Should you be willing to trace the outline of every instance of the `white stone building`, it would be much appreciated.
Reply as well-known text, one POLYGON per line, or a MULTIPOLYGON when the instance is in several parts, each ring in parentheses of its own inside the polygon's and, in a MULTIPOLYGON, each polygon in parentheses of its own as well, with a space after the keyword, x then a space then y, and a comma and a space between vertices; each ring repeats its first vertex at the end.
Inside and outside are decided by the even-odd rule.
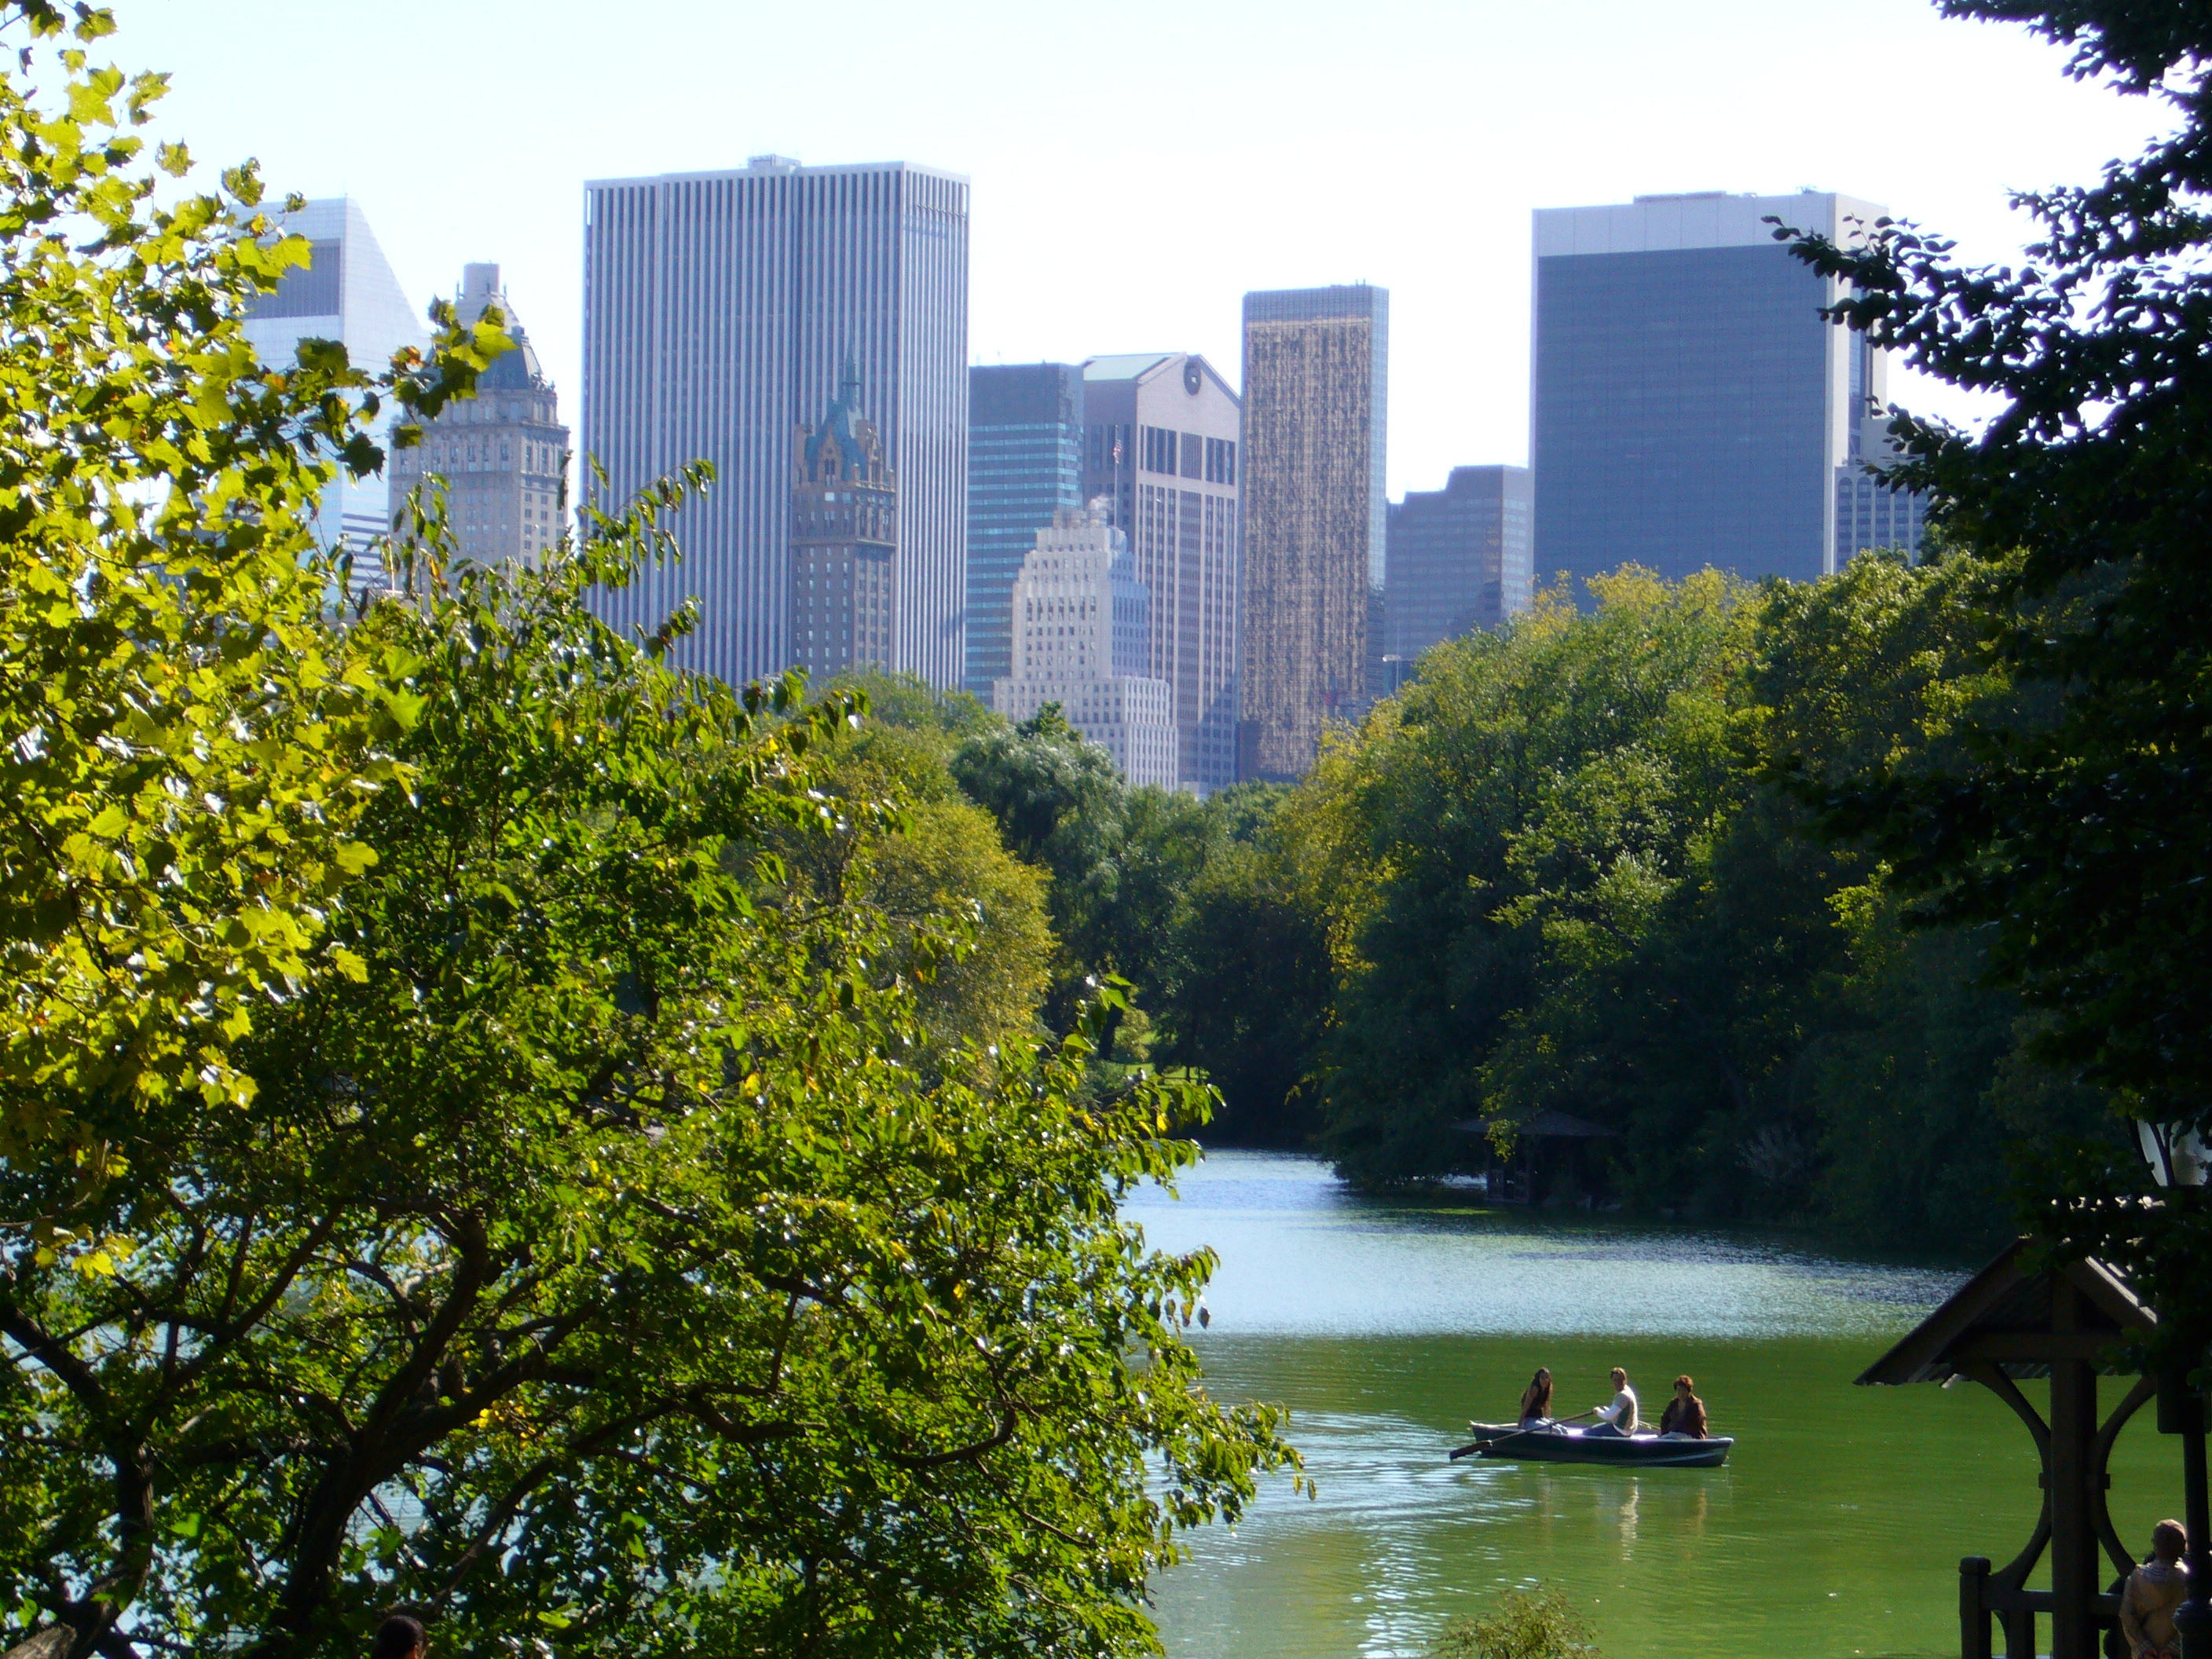
POLYGON ((1106 750, 1130 783, 1173 789, 1179 781, 1178 740, 1170 683, 1146 673, 1149 648, 1149 594, 1137 575, 1126 538, 1097 505, 1084 512, 1058 511, 1051 526, 1039 530, 1014 585, 1012 605, 1012 676, 994 680, 994 706, 1011 720, 1026 720, 1047 703, 1058 702, 1070 724, 1106 750))

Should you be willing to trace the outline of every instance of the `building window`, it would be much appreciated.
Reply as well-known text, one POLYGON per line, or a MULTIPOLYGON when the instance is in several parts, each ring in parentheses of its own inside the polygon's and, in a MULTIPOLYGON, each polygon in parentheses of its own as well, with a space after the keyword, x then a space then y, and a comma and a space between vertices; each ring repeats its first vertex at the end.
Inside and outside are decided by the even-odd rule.
POLYGON ((1148 426, 1142 428, 1142 466, 1145 471, 1173 476, 1177 473, 1179 464, 1179 434, 1172 430, 1148 426))
POLYGON ((1206 482, 1231 485, 1236 483, 1236 459, 1237 444, 1233 440, 1207 439, 1205 442, 1205 478, 1206 482))

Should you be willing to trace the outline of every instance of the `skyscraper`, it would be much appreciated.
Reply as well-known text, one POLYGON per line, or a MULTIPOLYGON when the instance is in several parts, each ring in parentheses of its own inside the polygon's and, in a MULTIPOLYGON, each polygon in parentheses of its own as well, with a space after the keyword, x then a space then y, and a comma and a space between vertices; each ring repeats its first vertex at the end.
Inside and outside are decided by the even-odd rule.
POLYGON ((1123 532, 1109 524, 1103 503, 1096 509, 1059 512, 1052 524, 1036 532, 1012 593, 1012 672, 994 683, 993 702, 1000 714, 1025 720, 1047 702, 1059 702, 1071 725, 1109 751, 1129 783, 1174 788, 1178 781, 1177 738, 1169 684, 1148 673, 1150 605, 1123 532))
POLYGON ((1237 396, 1203 357, 1178 352, 1095 357, 1084 365, 1085 432, 1082 489, 1086 500, 1105 499, 1110 520, 1129 540, 1138 576, 1150 595, 1150 672, 1172 689, 1180 782, 1208 793, 1235 781, 1239 671, 1241 407, 1237 396))
POLYGON ((1326 722, 1357 717, 1366 700, 1370 596, 1384 583, 1389 292, 1364 284, 1247 294, 1244 299, 1244 588, 1240 775, 1250 777, 1294 780, 1310 769, 1326 722))
POLYGON ((456 549, 465 558, 482 563, 538 557, 562 535, 568 432, 558 421, 557 398, 501 283, 497 264, 466 264, 455 307, 461 321, 473 325, 490 306, 499 307, 516 348, 497 358, 479 379, 475 398, 454 400, 425 426, 421 445, 392 452, 388 466, 394 532, 404 532, 404 506, 408 492, 433 473, 442 479, 456 549))
POLYGON ((898 492, 877 427, 858 411, 858 372, 849 365, 820 425, 801 427, 796 435, 792 501, 792 650, 794 662, 819 680, 856 667, 883 667, 889 660, 892 629, 893 564, 898 539, 898 492))
MULTIPOLYGON (((311 337, 334 340, 344 345, 353 364, 374 373, 386 368, 394 352, 406 346, 428 347, 428 329, 404 293, 356 201, 344 197, 307 201, 298 211, 275 216, 285 234, 304 237, 310 245, 310 263, 286 272, 276 290, 252 301, 246 319, 245 334, 264 362, 277 368, 293 365, 299 342, 311 337)), ((321 509, 321 534, 325 544, 354 550, 356 587, 381 586, 382 575, 372 544, 389 530, 390 493, 383 476, 356 480, 343 476, 326 490, 321 509)), ((391 404, 375 428, 380 442, 392 423, 391 404)))
POLYGON ((1389 507, 1383 651, 1410 668, 1422 653, 1441 641, 1497 626, 1529 606, 1532 584, 1532 493, 1529 471, 1515 465, 1455 467, 1442 491, 1411 492, 1389 507))
POLYGON ((1882 362, 1859 337, 1820 317, 1838 291, 1774 240, 1772 220, 1846 241, 1870 227, 1884 210, 1848 197, 1809 191, 1774 198, 1717 192, 1637 198, 1631 204, 1540 210, 1534 215, 1532 428, 1538 573, 1584 577, 1633 561, 1675 579, 1710 564, 1750 576, 1819 577, 1861 545, 1838 520, 1838 499, 1856 506, 1862 478, 1856 458, 1881 453, 1885 418, 1868 413, 1881 384, 1882 362))
POLYGON ((586 190, 583 450, 607 470, 605 486, 586 482, 587 497, 612 510, 647 483, 696 459, 712 463, 718 480, 706 501, 686 505, 673 524, 684 558, 599 601, 611 622, 651 628, 688 596, 701 605, 700 628, 678 647, 678 660, 738 683, 790 665, 793 434, 832 402, 848 359, 899 485, 899 542, 891 561, 890 665, 949 688, 962 681, 969 404, 967 365, 968 183, 957 176, 902 162, 808 168, 781 156, 760 156, 741 170, 592 182, 586 190))
POLYGON ((1055 513, 1081 508, 1080 467, 1084 420, 1082 369, 1073 364, 1042 363, 971 367, 969 374, 969 478, 964 689, 988 699, 994 680, 1011 673, 1012 653, 1009 609, 1013 584, 1038 529, 1054 524, 1055 513))

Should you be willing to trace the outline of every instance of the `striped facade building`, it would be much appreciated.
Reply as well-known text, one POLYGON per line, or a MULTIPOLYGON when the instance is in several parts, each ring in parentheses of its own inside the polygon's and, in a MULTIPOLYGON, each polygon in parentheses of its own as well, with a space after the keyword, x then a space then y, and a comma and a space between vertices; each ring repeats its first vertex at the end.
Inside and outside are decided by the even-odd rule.
POLYGON ((620 628, 651 629, 685 599, 696 600, 701 623, 677 648, 677 661, 737 684, 782 671, 799 659, 791 635, 793 435, 838 398, 848 359, 857 377, 855 396, 880 431, 887 469, 899 479, 898 542, 891 561, 890 666, 948 688, 962 680, 969 410, 967 333, 969 183, 957 175, 900 162, 814 167, 763 155, 742 170, 594 181, 587 185, 582 450, 606 475, 584 480, 587 501, 611 512, 650 483, 696 459, 712 463, 717 479, 706 500, 686 504, 673 525, 684 558, 601 599, 601 612, 620 628))
POLYGON ((1389 291, 1361 284, 1247 293, 1243 305, 1243 605, 1239 776, 1294 781, 1312 768, 1326 726, 1360 718, 1368 700, 1370 617, 1379 622, 1385 574, 1389 291))

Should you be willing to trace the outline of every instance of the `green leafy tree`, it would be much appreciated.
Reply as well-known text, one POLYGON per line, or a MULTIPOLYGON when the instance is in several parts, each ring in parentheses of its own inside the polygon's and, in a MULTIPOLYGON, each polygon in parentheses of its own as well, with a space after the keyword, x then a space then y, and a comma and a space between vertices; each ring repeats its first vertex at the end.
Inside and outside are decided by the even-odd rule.
MULTIPOLYGON (((1674 586, 1628 570, 1595 583, 1596 608, 1578 613, 1555 593, 1507 632, 1447 644, 1425 658, 1420 679, 1335 750, 1281 809, 1275 890, 1327 942, 1329 983, 1301 1092, 1322 1095, 1328 1144, 1347 1174, 1373 1182, 1421 1178, 1487 1163, 1491 1148, 1462 1126, 1477 1115, 1516 1123, 1556 1107, 1618 1130, 1601 1176, 1632 1203, 1722 1218, 1808 1220, 1873 1243, 1969 1249, 2004 1231, 2002 1147, 2096 1131, 2103 1094, 2027 1062, 2043 1017, 1985 977, 1985 949, 1971 935, 1908 930, 1882 862, 1862 844, 1820 834, 1822 802, 1872 765, 1931 776, 1967 752, 1967 729, 2038 730, 2049 702, 1990 659, 1981 606, 2001 574, 1967 561, 1919 566, 1871 556, 1823 583, 1749 588, 1711 574, 1674 586)), ((1234 963, 1212 963, 1176 991, 1177 1010, 1243 986, 1234 963)), ((1192 888, 1190 913, 1212 906, 1231 860, 1192 888)))
MULTIPOLYGON (((1323 1062, 1330 1144, 1347 1171, 1376 1180, 1446 1173, 1476 1152, 1458 1123, 1493 1108, 1516 1115, 1570 1096, 1587 1101, 1627 1091, 1634 1062, 1607 984, 1643 957, 1650 934, 1702 854, 1733 788, 1727 753, 1727 686, 1747 646, 1743 590, 1712 572, 1673 590, 1632 569, 1597 583, 1598 610, 1583 618, 1558 593, 1513 630, 1447 643, 1424 658, 1421 681, 1370 719, 1359 740, 1324 760, 1311 787, 1286 808, 1286 826, 1326 904, 1340 989, 1323 1062)), ((1706 1038, 1695 1066, 1705 1097, 1725 1091, 1733 1054, 1706 1038)), ((1718 1018, 1690 1007, 1676 1026, 1718 1018)))
POLYGON ((85 49, 112 28, 106 11, 18 3, 0 9, 50 53, 57 96, 37 102, 22 69, 0 80, 0 933, 9 990, 0 1042, 4 1145, 19 1152, 62 1133, 98 1172, 111 1147, 75 1108, 84 1094, 149 1103, 185 1091, 217 1104, 246 1087, 231 1055, 259 1014, 317 975, 350 965, 329 950, 324 918, 374 855, 349 829, 370 798, 397 778, 388 752, 410 708, 374 666, 374 643, 334 632, 325 613, 334 569, 313 538, 318 498, 340 471, 368 472, 382 459, 365 434, 384 401, 431 413, 504 343, 495 328, 444 331, 435 365, 355 366, 331 343, 308 342, 292 365, 258 362, 240 323, 248 302, 307 258, 304 242, 270 236, 251 168, 226 174, 225 192, 157 204, 157 179, 190 168, 180 144, 148 149, 142 133, 164 79, 93 65, 85 49))
POLYGON ((1116 908, 1122 897, 1128 790, 1105 750, 1085 740, 1054 702, 1017 726, 994 726, 970 735, 951 756, 951 775, 966 795, 995 818, 1008 851, 1050 876, 1048 906, 1053 931, 1060 946, 1048 1012, 1055 1026, 1065 1030, 1088 980, 1117 969, 1114 945, 1116 908))
POLYGON ((2106 0, 1943 0, 1947 15, 2016 21, 2075 50, 2073 73, 2172 106, 2179 130, 2092 186, 2026 193, 2015 200, 2044 229, 2021 270, 1961 267, 1942 238, 1899 223, 1873 227, 1863 246, 1797 238, 1794 249, 1855 289, 1836 315, 1930 374, 2002 398, 2002 412, 1976 433, 1901 414, 1892 425, 1908 453, 1899 479, 1932 491, 1936 517, 1960 556, 1986 558, 1994 578, 1979 612, 1993 660, 2015 680, 2053 693, 2048 720, 1961 728, 1958 764, 1927 773, 1877 768, 1834 799, 1838 827, 1869 836, 1936 917, 1988 927, 1993 969, 2050 1017, 2040 1052, 2116 1091, 2146 1117, 2197 1121, 2212 1100, 2212 986, 2199 945, 2212 913, 2202 877, 2212 857, 2200 796, 2209 737, 2200 710, 2212 607, 2201 572, 2212 316, 2203 251, 2212 234, 2203 205, 2212 179, 2206 86, 2212 24, 2193 11, 2106 0))
POLYGON ((1201 1070, 1223 1097, 1224 1110, 1207 1134, 1209 1142, 1300 1148, 1321 1127, 1310 1084, 1335 990, 1325 919, 1278 834, 1273 817, 1289 792, 1283 785, 1244 785, 1210 799, 1203 808, 1215 831, 1200 865, 1181 887, 1168 931, 1151 944, 1146 1005, 1156 1011, 1159 1036, 1154 1051, 1158 1060, 1201 1070))
MULTIPOLYGON (((2212 923, 2212 829, 2202 807, 2212 738, 2203 712, 2212 632, 2203 532, 2212 453, 2212 274, 2203 256, 2212 234, 2212 22, 2200 9, 2111 0, 1941 0, 1946 15, 2016 21, 2073 51, 2070 74, 2169 107, 2174 128, 2135 160, 2112 163, 2095 183, 2016 196, 2041 232, 2021 268, 1964 266, 1940 234, 1885 222, 1850 246, 1778 231, 1808 262, 1847 285, 1835 317, 1934 376, 1995 397, 1999 411, 1977 431, 1900 414, 1891 425, 1907 454, 1899 480, 1930 491, 1935 517, 1959 556, 1984 561, 1992 577, 1978 616, 1992 663, 2046 706, 2032 722, 1962 720, 1954 763, 1933 769, 1875 763, 1829 793, 1829 828, 1872 842, 1928 921, 1972 926, 1987 943, 1990 973, 2037 1011, 2034 1055, 2108 1093, 2124 1114, 2152 1122, 2212 1130, 2212 981, 2201 945, 2212 923)), ((2044 1160, 2033 1174, 2044 1225, 2063 1249, 2100 1252, 2160 1297, 2161 1362, 2198 1367, 2212 1339, 2212 1229, 2197 1203, 2141 1204, 2142 1168, 2097 1153, 2044 1160)))
POLYGON ((1047 914, 1048 876, 1005 851, 996 820, 960 793, 947 765, 959 743, 972 733, 1004 726, 966 694, 941 692, 906 677, 874 674, 832 682, 830 696, 848 690, 865 696, 870 713, 822 752, 815 787, 840 805, 828 832, 787 837, 779 847, 792 872, 820 902, 872 904, 893 928, 893 943, 877 960, 877 977, 886 981, 930 967, 914 994, 934 1054, 965 1045, 981 1050, 1030 1039, 1051 975, 1055 947, 1047 914), (955 935, 969 946, 946 957, 943 946, 955 935))
MULTIPOLYGON (((1211 1259, 1151 1255, 1115 1207, 1132 1182, 1169 1177, 1190 1151, 1161 1139, 1170 1117, 1203 1114, 1203 1097, 1140 1078, 1110 1098, 1079 1097, 1099 1012, 1060 1048, 927 1074, 910 1062, 924 1032, 908 986, 875 975, 890 936, 867 907, 783 903, 767 842, 825 825, 809 757, 859 708, 836 702, 799 720, 796 685, 744 696, 675 675, 599 623, 583 600, 592 584, 620 584, 662 534, 653 501, 539 571, 436 570, 371 618, 419 714, 396 754, 413 782, 373 802, 360 830, 380 855, 332 925, 360 975, 319 981, 263 1023, 242 1052, 257 1091, 147 1123, 100 1195, 95 1231, 138 1241, 127 1256, 0 1242, 0 1324, 12 1356, 0 1405, 0 1571, 9 1602, 66 1631, 71 1656, 243 1644, 256 1656, 352 1653, 386 1606, 418 1607, 458 1651, 631 1652, 1148 1651, 1139 1598, 1183 1528, 1242 1509, 1258 1471, 1289 1459, 1271 1413, 1212 1403, 1180 1334, 1211 1259)), ((0 1168, 9 1213, 35 1212, 64 1172, 54 1164, 0 1168)))

